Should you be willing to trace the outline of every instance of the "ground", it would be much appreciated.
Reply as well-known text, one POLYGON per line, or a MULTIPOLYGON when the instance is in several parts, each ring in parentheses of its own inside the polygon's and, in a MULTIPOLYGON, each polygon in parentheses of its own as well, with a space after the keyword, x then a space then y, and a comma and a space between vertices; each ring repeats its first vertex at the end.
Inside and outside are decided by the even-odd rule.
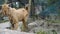
MULTIPOLYGON (((60 23, 48 23, 46 20, 37 20, 28 24, 28 26, 30 30, 27 33, 31 33, 33 34, 36 33, 36 34, 40 34, 44 32, 44 33, 53 34, 54 32, 55 34, 59 34, 60 33, 60 23)), ((3 23, 0 24, 0 31, 1 31, 1 29, 5 29, 3 31, 6 30, 6 31, 9 31, 9 32, 6 33, 10 33, 10 30, 9 29, 8 30, 6 30, 6 27, 10 27, 10 23, 9 22, 3 23), (1 27, 2 26, 2 27, 1 27)), ((21 27, 22 26, 22 22, 19 22, 20 25, 18 26, 21 27)), ((18 31, 20 33, 21 32, 22 33, 21 31, 20 31, 21 29, 20 30, 15 30, 18 31)), ((16 32, 12 30, 12 32, 11 33, 16 32)), ((3 33, 3 32, 2 33, 3 33)), ((24 33, 24 32, 23 32, 24 33)), ((26 32, 25 33, 26 33, 26 32)))

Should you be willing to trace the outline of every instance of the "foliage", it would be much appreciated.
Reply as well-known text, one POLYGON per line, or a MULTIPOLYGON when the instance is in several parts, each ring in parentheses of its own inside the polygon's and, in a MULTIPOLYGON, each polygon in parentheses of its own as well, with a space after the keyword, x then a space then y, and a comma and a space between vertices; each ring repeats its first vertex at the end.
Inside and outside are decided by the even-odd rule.
POLYGON ((52 30, 53 34, 57 34, 58 33, 54 30, 52 30))
POLYGON ((41 30, 35 33, 38 34, 56 34, 58 33, 54 30, 50 30, 46 31, 41 30))
POLYGON ((3 4, 5 0, 0 0, 0 5, 2 5, 3 4))
POLYGON ((46 34, 48 33, 44 31, 40 31, 35 34, 46 34))
POLYGON ((47 5, 49 6, 57 2, 59 0, 47 0, 48 4, 47 5))
POLYGON ((60 23, 60 20, 48 20, 49 23, 60 23))

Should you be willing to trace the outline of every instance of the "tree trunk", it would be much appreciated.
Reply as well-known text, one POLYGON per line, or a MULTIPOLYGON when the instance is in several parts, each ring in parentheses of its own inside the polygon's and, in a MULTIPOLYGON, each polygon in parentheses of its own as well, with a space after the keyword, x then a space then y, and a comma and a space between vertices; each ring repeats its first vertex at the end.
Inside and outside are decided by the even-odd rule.
POLYGON ((7 1, 9 0, 5 0, 5 3, 9 2, 7 1))
POLYGON ((31 5, 31 0, 29 0, 29 4, 28 9, 30 15, 31 5))

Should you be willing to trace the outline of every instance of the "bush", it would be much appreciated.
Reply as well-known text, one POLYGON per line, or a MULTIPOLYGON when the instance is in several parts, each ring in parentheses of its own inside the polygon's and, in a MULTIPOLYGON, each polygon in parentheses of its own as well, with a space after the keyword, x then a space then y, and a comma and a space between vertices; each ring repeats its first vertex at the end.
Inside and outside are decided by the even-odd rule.
POLYGON ((38 31, 40 32, 36 32, 36 34, 47 34, 47 32, 43 31, 38 31))

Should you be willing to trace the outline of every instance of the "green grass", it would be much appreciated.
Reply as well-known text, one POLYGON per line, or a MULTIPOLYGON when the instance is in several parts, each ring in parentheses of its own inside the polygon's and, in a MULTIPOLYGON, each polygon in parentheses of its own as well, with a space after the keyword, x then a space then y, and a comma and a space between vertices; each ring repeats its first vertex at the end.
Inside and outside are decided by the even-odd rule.
POLYGON ((49 20, 46 22, 55 23, 60 23, 60 20, 49 20))
POLYGON ((40 31, 35 34, 46 34, 48 33, 44 31, 40 31))
POLYGON ((54 30, 52 30, 53 34, 57 34, 58 33, 54 30))
POLYGON ((56 34, 58 33, 54 30, 50 31, 52 30, 47 31, 43 31, 41 30, 35 33, 38 34, 56 34))
POLYGON ((37 34, 47 34, 47 32, 45 31, 41 30, 37 32, 35 33, 37 34))

